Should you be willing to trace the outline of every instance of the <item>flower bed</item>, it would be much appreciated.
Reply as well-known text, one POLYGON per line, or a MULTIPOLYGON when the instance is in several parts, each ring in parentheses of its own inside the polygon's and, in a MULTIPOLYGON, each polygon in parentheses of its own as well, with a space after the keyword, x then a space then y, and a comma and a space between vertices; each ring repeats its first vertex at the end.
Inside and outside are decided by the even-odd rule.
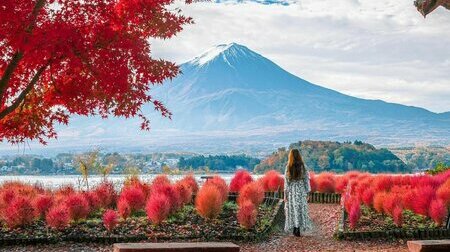
MULTIPOLYGON (((177 239, 222 240, 256 240, 266 238, 274 225, 283 221, 283 195, 284 179, 277 171, 270 171, 255 181, 247 171, 237 171, 229 186, 220 176, 212 176, 200 187, 192 176, 188 176, 178 181, 172 182, 164 175, 157 176, 153 181, 141 181, 136 177, 128 179, 118 191, 112 184, 106 181, 89 190, 78 190, 67 186, 54 190, 16 182, 7 182, 0 186, 0 244, 69 241, 102 241, 106 242, 177 239)), ((336 175, 331 173, 311 174, 311 186, 313 192, 309 193, 308 203, 338 203, 340 199, 344 210, 342 222, 336 234, 339 238, 399 237, 412 238, 439 238, 448 236, 448 209, 450 205, 450 171, 436 176, 424 175, 376 175, 365 173, 351 172, 343 175, 336 175)))
MULTIPOLYGON (((398 228, 391 216, 385 214, 379 213, 370 208, 363 206, 362 209, 362 215, 356 228, 352 230, 361 232, 370 231, 376 231, 393 230, 398 228)), ((403 214, 403 223, 401 228, 405 230, 422 229, 435 229, 440 227, 432 220, 423 216, 415 214, 411 211, 405 210, 403 214)), ((349 219, 346 219, 346 226, 349 227, 349 219)))
POLYGON ((258 240, 268 235, 275 221, 279 219, 282 212, 282 199, 264 195, 264 188, 282 188, 282 177, 275 172, 255 181, 249 179, 240 184, 239 192, 230 197, 228 193, 229 187, 221 177, 215 176, 205 182, 200 188, 192 176, 188 176, 172 184, 165 175, 157 176, 153 181, 146 183, 135 177, 128 179, 118 193, 110 182, 105 182, 90 190, 77 190, 69 186, 53 190, 17 182, 7 182, 0 186, 0 244, 70 241, 96 241, 113 242, 122 241, 180 239, 220 240, 224 239, 241 240, 258 240))
POLYGON ((349 181, 342 202, 343 212, 342 222, 336 235, 340 238, 370 238, 389 237, 417 239, 444 238, 450 237, 449 228, 450 186, 450 171, 435 176, 425 175, 370 175, 362 174, 349 181))
POLYGON ((392 239, 393 238, 418 239, 435 239, 450 238, 450 230, 443 226, 438 226, 435 222, 428 218, 415 214, 410 211, 405 211, 403 215, 403 223, 402 227, 398 227, 394 222, 393 218, 387 215, 379 213, 367 207, 363 206, 362 209, 362 214, 357 227, 353 229, 349 229, 350 222, 346 214, 344 214, 340 224, 340 228, 335 234, 337 238, 351 240, 359 239, 382 238, 392 239))
POLYGON ((47 243, 65 241, 88 242, 125 242, 145 240, 169 240, 173 239, 180 240, 199 239, 204 241, 223 240, 258 240, 267 237, 281 208, 280 200, 267 198, 265 203, 260 205, 258 211, 257 221, 254 227, 250 230, 246 230, 240 226, 236 219, 237 205, 231 201, 224 204, 223 210, 216 220, 207 220, 197 215, 194 205, 187 205, 159 225, 152 225, 148 220, 144 212, 139 212, 133 217, 122 221, 118 227, 109 232, 103 225, 100 216, 95 217, 75 223, 65 229, 60 231, 47 227, 44 221, 37 221, 30 225, 12 230, 4 226, 0 231, 0 244, 47 243))

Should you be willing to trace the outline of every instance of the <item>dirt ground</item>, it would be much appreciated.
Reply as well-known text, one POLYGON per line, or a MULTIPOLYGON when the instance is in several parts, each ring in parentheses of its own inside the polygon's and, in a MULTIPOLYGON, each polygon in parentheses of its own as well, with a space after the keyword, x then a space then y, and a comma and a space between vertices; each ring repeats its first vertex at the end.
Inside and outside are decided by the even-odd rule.
POLYGON ((312 233, 305 234, 300 237, 296 237, 291 234, 278 233, 273 236, 268 241, 257 244, 242 244, 242 251, 394 251, 399 252, 408 251, 405 240, 395 241, 378 240, 364 241, 341 241, 333 239, 333 233, 337 227, 341 212, 339 205, 329 204, 309 204, 310 215, 315 225, 315 229, 312 233))

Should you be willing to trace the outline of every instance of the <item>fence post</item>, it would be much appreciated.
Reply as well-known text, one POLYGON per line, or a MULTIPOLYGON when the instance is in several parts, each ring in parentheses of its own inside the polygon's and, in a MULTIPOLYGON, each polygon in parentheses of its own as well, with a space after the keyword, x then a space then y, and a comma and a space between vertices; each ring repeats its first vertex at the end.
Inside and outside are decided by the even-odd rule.
POLYGON ((449 229, 450 229, 450 212, 447 219, 447 223, 446 228, 449 229))
POLYGON ((346 230, 345 223, 347 216, 347 214, 344 207, 342 207, 342 211, 341 218, 338 225, 339 225, 338 230, 339 231, 344 232, 346 230))

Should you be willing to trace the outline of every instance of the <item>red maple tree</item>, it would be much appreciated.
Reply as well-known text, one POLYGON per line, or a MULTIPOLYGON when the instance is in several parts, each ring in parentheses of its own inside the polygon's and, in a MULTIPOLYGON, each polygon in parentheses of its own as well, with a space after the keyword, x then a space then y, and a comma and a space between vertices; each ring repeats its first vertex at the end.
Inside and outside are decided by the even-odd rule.
POLYGON ((143 103, 153 103, 155 109, 165 117, 170 118, 171 114, 161 102, 152 98, 149 94, 150 87, 178 74, 179 70, 174 63, 151 57, 150 38, 168 39, 181 30, 183 25, 191 23, 191 19, 182 15, 180 10, 171 5, 175 0, 1 0, 0 8, 0 141, 6 140, 13 143, 19 143, 29 139, 36 139, 43 143, 49 138, 57 137, 54 128, 55 123, 67 124, 71 115, 98 115, 105 117, 112 115, 126 118, 138 116, 142 119, 142 129, 149 129, 149 121, 141 110, 143 103))

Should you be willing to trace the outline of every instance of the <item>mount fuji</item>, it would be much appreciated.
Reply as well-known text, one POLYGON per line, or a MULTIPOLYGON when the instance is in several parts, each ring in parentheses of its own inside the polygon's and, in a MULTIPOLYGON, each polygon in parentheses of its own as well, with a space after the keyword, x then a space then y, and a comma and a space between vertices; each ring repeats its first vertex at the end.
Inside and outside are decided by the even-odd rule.
POLYGON ((268 141, 273 141, 280 138, 294 139, 311 138, 344 140, 349 139, 362 139, 380 145, 424 143, 448 144, 450 139, 450 117, 448 113, 437 114, 421 108, 389 103, 379 100, 369 100, 352 97, 311 83, 287 72, 268 59, 242 45, 231 43, 217 46, 197 57, 181 65, 182 75, 163 86, 155 94, 174 112, 173 127, 191 132, 224 131, 233 131, 238 135, 249 136, 260 135, 268 141))
MULTIPOLYGON (((93 145, 116 150, 142 151, 151 150, 181 150, 219 152, 271 150, 275 147, 283 146, 302 139, 311 139, 340 141, 360 139, 379 146, 393 146, 423 144, 450 145, 450 113, 434 113, 422 108, 353 97, 316 85, 287 72, 270 60, 242 45, 231 43, 216 46, 180 66, 182 73, 177 78, 153 89, 151 93, 154 98, 162 101, 173 113, 172 120, 161 119, 156 113, 149 112, 152 123, 150 132, 140 131, 138 119, 125 120, 116 118, 104 120, 96 117, 75 117, 67 127, 60 127, 58 140, 49 142, 49 147, 82 148, 93 145)), ((153 110, 149 106, 144 108, 146 112, 153 110)))

